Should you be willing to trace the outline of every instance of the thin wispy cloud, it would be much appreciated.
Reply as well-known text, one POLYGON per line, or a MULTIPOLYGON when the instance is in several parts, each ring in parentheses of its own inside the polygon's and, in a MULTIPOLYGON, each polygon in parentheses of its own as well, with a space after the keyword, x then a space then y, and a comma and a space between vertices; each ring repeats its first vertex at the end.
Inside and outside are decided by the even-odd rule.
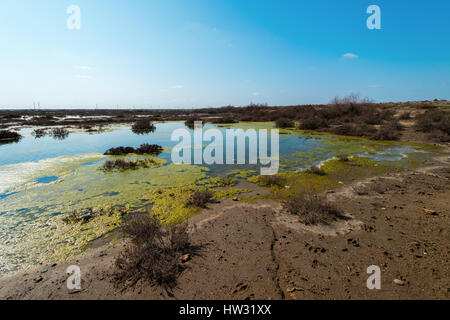
POLYGON ((88 70, 92 70, 93 68, 89 66, 77 66, 74 68, 81 70, 87 71, 88 70))
POLYGON ((345 53, 343 56, 343 58, 348 59, 356 59, 360 57, 356 54, 352 53, 345 53))
POLYGON ((185 87, 182 85, 175 85, 170 88, 174 89, 182 89, 185 87))

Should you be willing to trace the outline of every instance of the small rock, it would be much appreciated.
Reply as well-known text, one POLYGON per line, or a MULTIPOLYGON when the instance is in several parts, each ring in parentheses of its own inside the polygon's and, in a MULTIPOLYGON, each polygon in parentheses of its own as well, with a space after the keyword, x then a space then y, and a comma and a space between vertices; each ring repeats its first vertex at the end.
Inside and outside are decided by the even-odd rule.
POLYGON ((35 284, 36 283, 38 283, 42 281, 43 279, 44 278, 40 276, 34 279, 35 284))
POLYGON ((233 201, 239 201, 239 198, 237 197, 233 197, 233 201))
POLYGON ((434 216, 439 214, 439 212, 435 210, 425 209, 424 207, 424 212, 427 214, 434 215, 434 216))

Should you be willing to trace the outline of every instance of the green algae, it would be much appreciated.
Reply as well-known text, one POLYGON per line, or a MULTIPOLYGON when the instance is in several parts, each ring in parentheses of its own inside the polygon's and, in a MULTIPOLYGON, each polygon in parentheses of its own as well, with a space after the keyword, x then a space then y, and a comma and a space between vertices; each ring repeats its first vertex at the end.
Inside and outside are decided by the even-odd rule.
MULTIPOLYGON (((321 169, 327 174, 323 175, 318 175, 306 171, 300 172, 286 172, 277 174, 286 179, 286 187, 271 186, 271 198, 276 199, 284 199, 292 194, 313 190, 312 191, 318 193, 334 189, 344 184, 350 183, 352 181, 366 177, 379 175, 387 173, 401 170, 398 166, 388 165, 379 163, 363 157, 350 157, 349 161, 342 161, 335 159, 329 160, 322 164, 321 169)), ((248 179, 251 182, 258 184, 259 176, 255 176, 248 179)))
MULTIPOLYGON (((16 189, 19 193, 9 196, 7 202, 3 202, 0 214, 0 271, 13 271, 20 265, 25 268, 41 261, 60 260, 84 252, 92 241, 109 234, 121 224, 122 214, 100 215, 84 224, 64 224, 63 220, 71 211, 89 208, 100 208, 119 207, 131 212, 151 210, 166 225, 178 224, 202 210, 194 208, 186 208, 185 203, 189 194, 198 188, 212 189, 215 201, 236 196, 242 201, 253 202, 259 199, 283 199, 292 193, 312 189, 319 192, 337 188, 354 180, 427 164, 430 157, 440 151, 438 147, 422 144, 387 141, 372 141, 368 139, 289 129, 280 129, 280 138, 301 139, 311 142, 309 150, 282 153, 280 160, 281 175, 286 178, 286 187, 271 187, 271 196, 245 196, 246 190, 235 189, 236 179, 247 179, 252 182, 257 182, 258 170, 229 170, 225 177, 215 177, 209 168, 200 166, 167 164, 164 160, 157 158, 159 162, 157 166, 107 174, 100 171, 101 161, 93 165, 82 165, 88 162, 109 159, 99 154, 91 154, 65 161, 58 161, 52 166, 46 166, 30 178, 49 175, 56 175, 61 178, 53 184, 37 184, 33 182, 16 189), (312 165, 320 165, 327 174, 320 177, 303 171, 312 165), (350 161, 344 162, 334 159, 341 154, 350 155, 350 161)), ((229 127, 243 129, 273 129, 274 123, 238 123, 229 127)), ((143 159, 137 156, 131 159, 143 159)))
POLYGON ((251 190, 246 190, 231 188, 231 187, 224 190, 215 189, 213 188, 221 187, 220 183, 218 184, 212 179, 208 179, 203 182, 202 187, 190 186, 153 190, 146 195, 146 199, 152 203, 152 207, 151 212, 159 218, 163 225, 171 226, 179 224, 196 214, 200 213, 203 209, 199 208, 187 207, 186 203, 191 193, 198 189, 209 190, 213 192, 213 200, 221 200, 245 193, 251 190))
POLYGON ((157 215, 166 226, 180 223, 201 211, 200 209, 188 208, 184 205, 188 196, 198 187, 212 189, 215 200, 224 199, 249 191, 231 188, 237 182, 233 179, 209 176, 209 168, 196 166, 171 164, 108 174, 99 171, 100 163, 93 165, 67 168, 70 173, 58 184, 39 186, 11 196, 3 209, 5 213, 0 216, 0 229, 0 256, 5 258, 0 264, 2 271, 14 271, 19 264, 23 268, 30 267, 41 261, 62 260, 83 252, 90 242, 109 233, 120 225, 123 214, 119 213, 98 215, 84 224, 67 224, 62 220, 75 210, 90 208, 97 212, 112 206, 126 208, 127 211, 145 211, 150 207, 153 214, 157 215))
POLYGON ((60 261, 84 252, 90 242, 103 236, 114 230, 122 224, 122 217, 129 212, 127 209, 109 206, 103 207, 99 206, 91 209, 93 214, 92 218, 88 220, 81 219, 82 222, 67 221, 63 216, 54 217, 47 222, 54 231, 48 238, 48 243, 52 244, 50 247, 48 246, 41 256, 42 261, 60 261))
POLYGON ((227 175, 230 176, 237 178, 246 179, 252 176, 258 175, 256 170, 244 170, 242 171, 238 169, 234 169, 227 172, 227 175))

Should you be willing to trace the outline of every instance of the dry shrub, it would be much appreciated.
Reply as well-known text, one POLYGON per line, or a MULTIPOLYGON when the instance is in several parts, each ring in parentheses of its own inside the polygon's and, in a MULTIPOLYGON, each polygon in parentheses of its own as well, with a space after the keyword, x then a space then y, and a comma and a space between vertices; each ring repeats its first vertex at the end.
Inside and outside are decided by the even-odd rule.
POLYGON ((402 127, 396 122, 392 123, 390 123, 382 125, 381 125, 379 129, 371 135, 369 136, 371 139, 378 140, 398 140, 400 135, 398 131, 402 127))
POLYGON ((405 112, 404 112, 399 115, 398 119, 401 120, 407 120, 411 119, 411 112, 407 112, 409 111, 405 112))
POLYGON ((38 139, 44 137, 48 134, 46 129, 35 129, 32 134, 33 135, 34 135, 36 139, 38 139))
POLYGON ((316 166, 311 166, 313 167, 309 168, 306 172, 313 174, 320 175, 326 175, 326 172, 322 169, 320 169, 320 168, 316 166))
POLYGON ((190 245, 190 242, 186 224, 169 228, 163 228, 157 218, 150 214, 131 217, 123 228, 123 232, 130 237, 130 243, 126 249, 122 252, 115 262, 116 270, 114 275, 116 286, 131 287, 135 286, 139 281, 148 283, 152 285, 159 285, 167 289, 175 287, 177 278, 185 268, 180 261, 180 257, 188 252, 192 254, 196 249, 190 245))
POLYGON ((139 148, 127 147, 123 147, 123 146, 115 148, 111 148, 107 150, 104 154, 105 155, 118 155, 137 154, 141 155, 146 154, 158 155, 159 154, 164 150, 161 146, 154 144, 142 144, 139 148))
POLYGON ((421 132, 430 133, 430 138, 437 141, 446 142, 450 140, 450 112, 433 109, 432 110, 428 110, 424 113, 416 117, 417 118, 415 126, 416 130, 421 132))
POLYGON ((282 202, 283 205, 289 213, 294 214, 299 216, 302 222, 308 225, 315 225, 320 223, 324 224, 328 224, 329 222, 344 218, 344 217, 340 210, 326 200, 323 196, 314 194, 311 190, 308 192, 304 192, 292 195, 286 200, 282 202))
POLYGON ((190 196, 187 200, 186 203, 186 207, 193 207, 206 208, 207 203, 211 201, 213 196, 213 192, 209 190, 195 190, 190 196))
POLYGON ((66 139, 69 135, 69 131, 67 129, 63 128, 55 128, 51 130, 51 135, 53 138, 58 140, 62 140, 66 139))
POLYGON ((112 148, 108 149, 104 154, 105 155, 124 155, 131 154, 135 152, 135 148, 130 147, 126 147, 120 146, 122 147, 112 148))
POLYGON ((287 118, 278 118, 275 123, 277 128, 291 128, 295 126, 293 121, 287 118))
POLYGON ((140 147, 135 150, 135 153, 140 155, 145 154, 158 154, 162 152, 163 151, 163 147, 159 145, 153 144, 142 144, 140 147))
POLYGON ((114 160, 107 160, 99 169, 105 172, 109 172, 115 170, 122 171, 140 168, 148 168, 152 166, 157 165, 156 161, 152 159, 127 160, 122 159, 118 159, 114 160))
POLYGON ((328 123, 326 119, 317 116, 313 116, 311 117, 303 120, 300 124, 298 128, 302 130, 314 130, 326 128, 328 127, 328 123))
POLYGON ((349 161, 349 157, 346 155, 338 155, 337 157, 339 161, 343 162, 347 162, 349 161))
POLYGON ((230 124, 237 123, 237 122, 233 117, 229 117, 226 116, 219 118, 213 120, 212 122, 215 124, 230 124))
POLYGON ((369 136, 367 135, 373 136, 373 135, 377 130, 371 125, 364 125, 351 123, 348 123, 332 128, 328 131, 336 134, 352 136, 365 137, 369 136))
POLYGON ((258 184, 265 186, 274 186, 283 187, 285 186, 287 181, 286 178, 286 177, 278 175, 262 175, 258 177, 258 184))
POLYGON ((157 129, 156 128, 152 122, 150 120, 146 119, 142 119, 142 120, 137 121, 133 124, 131 129, 133 133, 138 134, 147 134, 155 131, 157 129))
POLYGON ((185 124, 188 128, 193 129, 194 129, 195 125, 195 122, 198 122, 203 121, 197 116, 192 116, 186 119, 185 124))
POLYGON ((22 137, 20 134, 14 131, 2 130, 0 130, 0 140, 6 140, 17 141, 21 139, 22 137))

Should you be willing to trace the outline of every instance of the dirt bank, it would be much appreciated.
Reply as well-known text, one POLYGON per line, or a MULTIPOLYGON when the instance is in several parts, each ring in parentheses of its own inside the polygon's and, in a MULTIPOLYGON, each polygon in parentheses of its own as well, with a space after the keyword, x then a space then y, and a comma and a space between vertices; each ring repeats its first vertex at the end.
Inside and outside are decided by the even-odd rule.
POLYGON ((446 166, 399 173, 368 179, 345 186, 327 195, 329 199, 335 201, 350 219, 328 226, 308 227, 299 223, 297 219, 283 211, 279 203, 272 201, 260 201, 256 203, 235 202, 229 199, 218 204, 211 204, 209 209, 189 220, 192 242, 204 249, 188 263, 189 268, 180 276, 177 287, 170 293, 160 288, 137 284, 136 288, 123 291, 116 289, 111 280, 114 259, 123 247, 123 241, 112 248, 99 247, 88 256, 64 263, 44 265, 35 270, 17 274, 0 279, 0 299, 7 299, 449 299, 449 224, 450 192, 449 186, 450 169, 446 166), (80 265, 82 272, 82 291, 70 292, 66 286, 66 267, 72 264, 80 265), (366 268, 374 264, 381 268, 381 290, 368 290, 366 268))

